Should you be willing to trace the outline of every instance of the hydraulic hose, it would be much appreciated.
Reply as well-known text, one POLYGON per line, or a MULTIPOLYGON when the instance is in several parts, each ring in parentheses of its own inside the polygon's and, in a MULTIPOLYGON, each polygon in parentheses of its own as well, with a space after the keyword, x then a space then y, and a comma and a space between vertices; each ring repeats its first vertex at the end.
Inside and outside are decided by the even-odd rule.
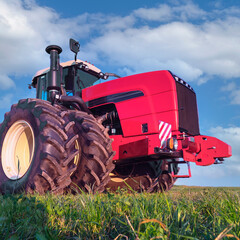
POLYGON ((59 99, 61 100, 59 101, 63 101, 61 102, 72 104, 70 103, 75 103, 79 106, 81 110, 90 114, 91 114, 91 112, 88 108, 86 104, 83 100, 83 99, 77 96, 65 96, 61 95, 59 99))

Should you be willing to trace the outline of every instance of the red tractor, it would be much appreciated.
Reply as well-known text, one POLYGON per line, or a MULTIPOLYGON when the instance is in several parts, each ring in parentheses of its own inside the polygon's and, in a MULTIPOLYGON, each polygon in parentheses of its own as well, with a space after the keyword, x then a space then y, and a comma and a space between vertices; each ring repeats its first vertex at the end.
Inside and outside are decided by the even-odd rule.
POLYGON ((88 62, 77 60, 80 44, 74 40, 70 38, 70 48, 75 54, 75 60, 59 64, 59 55, 63 49, 53 44, 45 49, 50 55, 50 68, 38 72, 33 79, 30 87, 36 88, 36 99, 24 99, 13 105, 10 112, 6 113, 4 120, 0 127, 0 189, 2 193, 23 191, 44 193, 48 191, 55 193, 62 193, 66 191, 77 191, 100 192, 109 188, 114 191, 119 187, 125 186, 136 191, 165 191, 170 189, 178 178, 191 177, 190 162, 203 166, 224 162, 224 158, 231 156, 231 146, 213 137, 200 135, 199 128, 196 95, 192 87, 181 78, 166 70, 144 73, 120 78, 117 74, 104 73, 88 62), (188 175, 179 174, 179 164, 188 164, 188 175), (113 80, 98 83, 101 79, 107 80, 109 76, 117 78, 113 80))

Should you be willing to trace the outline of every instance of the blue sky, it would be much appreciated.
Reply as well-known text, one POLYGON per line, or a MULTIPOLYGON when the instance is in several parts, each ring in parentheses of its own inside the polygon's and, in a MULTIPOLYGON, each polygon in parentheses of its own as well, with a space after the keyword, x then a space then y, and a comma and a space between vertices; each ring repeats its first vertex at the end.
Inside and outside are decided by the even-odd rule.
POLYGON ((34 97, 34 90, 28 90, 27 85, 37 70, 48 67, 49 63, 49 57, 44 51, 46 46, 50 44, 59 44, 63 49, 61 56, 62 61, 73 59, 73 55, 68 48, 68 42, 71 37, 80 41, 81 47, 79 58, 93 63, 105 72, 114 72, 122 76, 155 70, 169 69, 191 84, 197 94, 200 128, 202 134, 214 136, 230 144, 233 148, 233 157, 226 159, 225 164, 206 167, 197 167, 191 164, 193 177, 189 179, 179 179, 178 184, 209 186, 240 186, 240 82, 240 4, 239 0, 199 1, 186 1, 171 0, 167 1, 143 0, 102 1, 94 0, 85 1, 75 0, 66 1, 60 0, 0 0, 0 121, 2 121, 5 112, 9 111, 11 105, 22 98, 34 97))

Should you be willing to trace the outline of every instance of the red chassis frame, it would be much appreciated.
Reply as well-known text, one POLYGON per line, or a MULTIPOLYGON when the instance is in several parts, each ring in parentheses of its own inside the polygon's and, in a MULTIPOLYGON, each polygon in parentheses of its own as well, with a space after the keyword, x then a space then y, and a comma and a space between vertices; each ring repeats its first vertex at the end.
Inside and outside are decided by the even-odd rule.
POLYGON ((202 166, 206 166, 217 163, 217 159, 221 161, 225 158, 231 156, 231 147, 227 144, 216 138, 212 137, 199 135, 191 136, 179 131, 179 115, 176 81, 170 72, 164 70, 134 75, 106 82, 82 90, 82 97, 85 102, 96 102, 90 108, 105 106, 109 104, 114 104, 118 113, 122 129, 123 135, 111 135, 114 140, 112 144, 113 150, 115 150, 116 154, 113 160, 117 163, 144 161, 156 159, 170 159, 183 158, 184 162, 194 162, 198 165, 202 166), (167 136, 174 138, 178 141, 178 148, 174 150, 167 149, 166 146, 162 146, 159 137, 159 120, 171 126, 171 133, 167 136), (142 130, 144 123, 148 125, 146 133, 142 130), (124 96, 130 96, 127 98, 124 96))

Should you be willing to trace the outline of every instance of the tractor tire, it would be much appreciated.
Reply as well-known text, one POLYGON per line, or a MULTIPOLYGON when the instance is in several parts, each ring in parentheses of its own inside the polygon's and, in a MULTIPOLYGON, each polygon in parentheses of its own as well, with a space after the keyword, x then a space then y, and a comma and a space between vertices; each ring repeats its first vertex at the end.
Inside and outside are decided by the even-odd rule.
POLYGON ((148 164, 139 164, 133 165, 135 164, 120 166, 116 166, 114 170, 110 175, 111 179, 107 185, 106 188, 114 192, 120 188, 124 188, 128 190, 130 192, 134 191, 139 192, 153 192, 158 183, 152 176, 151 168, 150 168, 148 164))
POLYGON ((168 164, 166 160, 161 160, 163 161, 158 161, 133 165, 128 165, 121 167, 116 167, 114 171, 110 174, 111 178, 107 186, 111 191, 115 191, 119 188, 125 188, 130 191, 145 192, 162 192, 170 190, 173 186, 176 180, 177 179, 173 178, 171 173, 167 171, 168 164))
POLYGON ((63 108, 57 105, 53 106, 47 101, 36 99, 24 99, 11 106, 11 111, 5 114, 4 120, 0 127, 0 191, 3 193, 14 193, 24 191, 28 193, 36 192, 43 194, 47 192, 58 193, 63 193, 66 188, 71 182, 71 174, 76 168, 74 161, 78 152, 75 148, 74 139, 73 123, 69 122, 67 117, 62 117, 63 108))
POLYGON ((111 144, 113 140, 109 138, 108 130, 91 115, 85 112, 79 111, 69 111, 69 120, 75 122, 74 130, 76 135, 76 139, 78 143, 77 147, 79 150, 79 154, 78 159, 76 164, 77 168, 75 172, 71 175, 72 183, 71 187, 73 192, 80 192, 82 191, 91 193, 102 192, 105 190, 105 186, 110 179, 109 174, 113 171, 114 165, 112 159, 115 153, 112 149, 112 145, 111 144))
MULTIPOLYGON (((174 163, 172 167, 174 169, 169 169, 169 166, 166 160, 165 161, 164 159, 162 168, 163 170, 161 174, 157 179, 158 183, 155 188, 155 191, 159 192, 159 191, 163 192, 164 191, 168 191, 172 188, 175 183, 177 179, 177 178, 172 176, 171 170, 176 174, 179 172, 180 168, 179 168, 177 163, 174 163)), ((174 159, 172 159, 173 162, 177 161, 174 159)))

